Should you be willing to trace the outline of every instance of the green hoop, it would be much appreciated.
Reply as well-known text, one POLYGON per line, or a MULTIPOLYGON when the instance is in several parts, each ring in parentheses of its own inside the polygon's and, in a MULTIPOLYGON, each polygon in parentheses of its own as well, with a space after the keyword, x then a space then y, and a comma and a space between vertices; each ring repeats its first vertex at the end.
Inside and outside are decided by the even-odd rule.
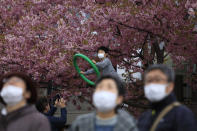
POLYGON ((98 78, 100 76, 100 72, 99 71, 95 64, 86 56, 82 54, 75 54, 73 58, 73 62, 74 66, 78 73, 79 73, 80 77, 82 77, 83 80, 87 82, 87 83, 91 85, 95 85, 96 84, 92 81, 86 78, 85 75, 80 73, 81 71, 79 68, 78 64, 77 66, 77 58, 80 57, 88 62, 92 67, 96 73, 96 74, 98 78))

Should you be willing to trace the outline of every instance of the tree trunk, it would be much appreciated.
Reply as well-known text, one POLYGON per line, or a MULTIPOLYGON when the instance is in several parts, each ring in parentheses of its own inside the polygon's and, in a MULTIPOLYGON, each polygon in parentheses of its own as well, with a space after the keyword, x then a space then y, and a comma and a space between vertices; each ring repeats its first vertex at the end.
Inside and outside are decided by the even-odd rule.
POLYGON ((156 53, 157 61, 158 64, 163 64, 164 60, 164 52, 165 48, 163 46, 163 49, 160 49, 158 42, 154 42, 153 45, 154 49, 156 53))

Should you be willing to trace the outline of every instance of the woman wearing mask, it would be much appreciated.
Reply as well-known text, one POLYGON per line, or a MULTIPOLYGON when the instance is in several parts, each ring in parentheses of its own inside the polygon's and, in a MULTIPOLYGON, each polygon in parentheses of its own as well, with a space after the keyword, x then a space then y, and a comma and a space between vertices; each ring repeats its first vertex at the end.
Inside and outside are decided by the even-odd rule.
MULTIPOLYGON (((119 78, 119 77, 114 68, 109 58, 108 59, 108 55, 109 49, 103 46, 102 46, 98 48, 97 53, 98 53, 98 57, 100 60, 100 62, 97 62, 94 60, 92 60, 94 64, 95 63, 99 70, 102 74, 102 75, 106 75, 109 74, 119 78)), ((94 73, 94 70, 92 69, 90 69, 85 72, 81 71, 82 74, 88 75, 94 73)))
POLYGON ((96 88, 93 95, 93 104, 96 108, 96 112, 80 116, 76 119, 72 125, 70 130, 73 131, 138 131, 137 127, 136 126, 136 122, 132 116, 130 114, 123 110, 118 110, 116 107, 122 103, 124 94, 124 90, 123 85, 119 79, 110 75, 105 75, 107 76, 103 76, 97 80, 96 84, 96 88))
POLYGON ((6 107, 2 109, 0 113, 0 131, 50 131, 50 126, 48 121, 46 117, 39 113, 34 106, 34 104, 36 101, 37 94, 36 91, 35 86, 32 81, 29 77, 22 73, 10 73, 5 75, 0 78, 0 95, 2 102, 5 106, 6 107))

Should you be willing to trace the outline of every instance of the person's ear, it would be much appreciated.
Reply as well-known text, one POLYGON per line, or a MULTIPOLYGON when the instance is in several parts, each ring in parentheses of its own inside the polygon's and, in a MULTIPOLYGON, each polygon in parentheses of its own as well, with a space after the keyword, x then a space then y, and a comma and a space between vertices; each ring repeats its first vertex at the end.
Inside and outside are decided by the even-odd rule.
POLYGON ((120 105, 123 101, 123 96, 118 96, 118 97, 116 101, 117 105, 120 105))
POLYGON ((31 96, 31 92, 30 91, 26 91, 24 94, 24 98, 27 99, 29 99, 31 96))
POLYGON ((169 83, 166 89, 166 93, 169 94, 172 92, 173 92, 174 88, 174 83, 170 82, 172 83, 169 83))

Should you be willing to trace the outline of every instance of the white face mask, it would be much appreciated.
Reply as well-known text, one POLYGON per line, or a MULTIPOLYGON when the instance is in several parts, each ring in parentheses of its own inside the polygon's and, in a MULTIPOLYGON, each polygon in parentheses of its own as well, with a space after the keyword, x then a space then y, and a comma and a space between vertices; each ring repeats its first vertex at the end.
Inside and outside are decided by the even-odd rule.
POLYGON ((98 91, 100 92, 95 92, 93 95, 93 103, 95 107, 96 107, 99 112, 107 112, 114 109, 115 108, 117 104, 116 103, 117 98, 117 94, 106 91, 98 91))
POLYGON ((104 53, 99 53, 98 56, 98 58, 102 59, 103 57, 104 59, 104 53))
POLYGON ((4 101, 8 106, 13 106, 17 104, 21 101, 22 101, 23 97, 23 89, 19 87, 10 85, 9 85, 5 87, 1 90, 0 94, 4 101))
POLYGON ((144 87, 145 96, 149 101, 154 102, 158 102, 162 100, 167 96, 169 95, 166 93, 166 87, 168 87, 164 84, 149 84, 144 87))

